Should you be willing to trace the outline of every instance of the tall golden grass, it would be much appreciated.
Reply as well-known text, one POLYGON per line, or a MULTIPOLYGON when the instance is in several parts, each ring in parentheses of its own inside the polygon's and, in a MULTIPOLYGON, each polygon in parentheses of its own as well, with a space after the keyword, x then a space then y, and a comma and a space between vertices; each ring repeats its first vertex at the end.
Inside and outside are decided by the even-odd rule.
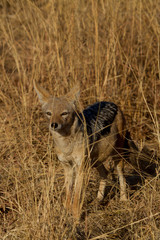
POLYGON ((127 204, 119 204, 118 190, 111 198, 112 190, 107 203, 103 205, 97 204, 93 201, 96 196, 98 176, 94 170, 87 188, 80 222, 76 225, 71 216, 67 215, 63 206, 64 192, 64 182, 63 171, 56 158, 52 142, 35 93, 33 89, 33 79, 39 82, 57 96, 63 95, 78 83, 81 88, 81 101, 84 107, 99 100, 112 101, 118 104, 122 109, 126 117, 128 129, 140 150, 146 145, 153 151, 159 154, 160 140, 159 126, 160 118, 160 2, 156 0, 136 0, 132 1, 122 0, 74 0, 42 0, 21 0, 1 0, 0 7, 0 136, 0 239, 25 239, 69 240, 80 239, 121 239, 129 240, 149 239, 160 240, 160 180, 157 166, 157 175, 145 178, 143 185, 139 185, 137 190, 128 189, 130 200, 127 204))

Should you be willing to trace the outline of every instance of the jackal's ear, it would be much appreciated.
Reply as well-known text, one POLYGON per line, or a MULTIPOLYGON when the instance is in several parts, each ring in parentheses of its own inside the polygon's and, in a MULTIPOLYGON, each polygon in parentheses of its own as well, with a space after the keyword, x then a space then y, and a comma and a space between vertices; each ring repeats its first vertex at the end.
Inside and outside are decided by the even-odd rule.
POLYGON ((80 89, 79 85, 76 85, 75 87, 71 89, 69 93, 68 92, 66 96, 67 98, 67 99, 75 105, 77 104, 75 103, 78 103, 80 96, 80 89))
POLYGON ((40 103, 43 104, 47 102, 49 97, 51 96, 47 90, 46 90, 38 84, 33 80, 34 88, 38 96, 40 103))

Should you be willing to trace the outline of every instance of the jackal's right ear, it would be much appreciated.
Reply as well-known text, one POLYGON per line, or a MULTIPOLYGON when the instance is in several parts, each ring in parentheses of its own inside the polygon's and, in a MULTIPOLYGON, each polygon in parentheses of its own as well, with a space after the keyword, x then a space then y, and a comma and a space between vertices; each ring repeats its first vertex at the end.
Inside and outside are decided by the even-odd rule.
POLYGON ((39 100, 42 105, 47 102, 49 97, 51 97, 51 96, 48 91, 43 88, 33 80, 34 88, 38 96, 39 100))

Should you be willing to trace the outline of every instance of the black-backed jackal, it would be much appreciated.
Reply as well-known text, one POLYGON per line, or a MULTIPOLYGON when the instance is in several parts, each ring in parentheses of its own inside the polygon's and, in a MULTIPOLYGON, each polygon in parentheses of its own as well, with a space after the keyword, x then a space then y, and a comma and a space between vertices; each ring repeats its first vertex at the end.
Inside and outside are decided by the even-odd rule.
POLYGON ((120 200, 127 201, 126 192, 126 182, 123 173, 123 158, 122 158, 125 139, 125 120, 123 114, 117 105, 111 102, 98 102, 90 106, 80 113, 77 108, 77 103, 79 96, 79 91, 76 92, 72 91, 66 95, 61 97, 53 97, 43 88, 34 82, 34 87, 42 105, 42 109, 49 120, 49 129, 52 134, 55 146, 55 150, 59 160, 63 165, 65 176, 66 198, 66 206, 68 209, 72 209, 73 215, 78 218, 79 215, 80 201, 83 183, 84 165, 87 165, 85 161, 88 161, 90 166, 96 167, 101 178, 97 197, 99 200, 103 200, 108 172, 102 163, 106 161, 108 157, 111 157, 114 162, 114 166, 116 167, 120 185, 120 200))

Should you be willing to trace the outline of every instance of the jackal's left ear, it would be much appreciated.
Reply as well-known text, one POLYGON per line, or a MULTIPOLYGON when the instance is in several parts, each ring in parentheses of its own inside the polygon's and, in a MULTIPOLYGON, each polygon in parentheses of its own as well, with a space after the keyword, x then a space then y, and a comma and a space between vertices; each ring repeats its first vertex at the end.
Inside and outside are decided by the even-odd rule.
POLYGON ((77 105, 78 102, 80 97, 80 89, 79 85, 76 85, 74 88, 73 87, 69 93, 68 92, 66 96, 69 101, 75 105, 77 105))
POLYGON ((38 96, 39 100, 42 105, 48 101, 48 100, 51 96, 47 90, 46 90, 38 84, 33 80, 34 88, 38 96))

